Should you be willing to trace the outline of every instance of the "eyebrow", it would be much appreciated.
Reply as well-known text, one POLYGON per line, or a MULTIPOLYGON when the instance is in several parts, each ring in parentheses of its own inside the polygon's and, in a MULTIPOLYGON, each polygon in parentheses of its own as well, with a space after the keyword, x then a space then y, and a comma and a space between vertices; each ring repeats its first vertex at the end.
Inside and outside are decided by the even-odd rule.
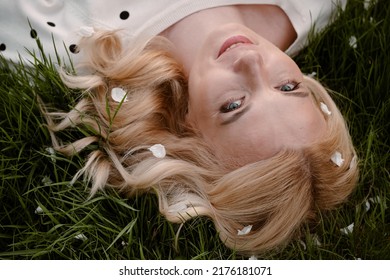
MULTIPOLYGON (((232 123, 236 121, 241 117, 247 112, 250 110, 251 106, 249 105, 243 109, 235 113, 230 117, 221 123, 221 126, 224 126, 232 123)), ((305 91, 299 91, 297 92, 282 92, 282 94, 286 96, 290 96, 302 98, 309 96, 309 92, 305 91)))

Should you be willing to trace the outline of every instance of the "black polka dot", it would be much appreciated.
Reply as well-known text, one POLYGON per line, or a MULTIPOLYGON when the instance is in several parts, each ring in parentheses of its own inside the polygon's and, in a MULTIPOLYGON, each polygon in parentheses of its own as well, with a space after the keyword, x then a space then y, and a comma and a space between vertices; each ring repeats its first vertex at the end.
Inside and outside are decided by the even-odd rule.
POLYGON ((122 11, 120 14, 120 19, 125 20, 129 18, 130 14, 128 11, 122 11))
POLYGON ((34 39, 36 39, 38 36, 38 34, 36 30, 35 29, 31 29, 30 34, 30 36, 34 39))
POLYGON ((70 53, 71 52, 75 54, 79 53, 79 47, 75 44, 73 44, 69 46, 70 53))
POLYGON ((52 27, 55 27, 56 26, 55 23, 51 22, 47 22, 48 25, 52 27))
POLYGON ((0 51, 5 51, 6 49, 6 45, 3 43, 1 43, 0 46, 0 51))

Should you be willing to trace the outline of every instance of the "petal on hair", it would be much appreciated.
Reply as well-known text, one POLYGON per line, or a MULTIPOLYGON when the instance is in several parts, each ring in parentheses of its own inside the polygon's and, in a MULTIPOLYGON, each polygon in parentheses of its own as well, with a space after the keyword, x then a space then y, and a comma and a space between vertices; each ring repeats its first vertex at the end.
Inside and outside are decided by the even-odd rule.
POLYGON ((332 162, 336 164, 336 165, 340 167, 344 162, 344 158, 343 160, 341 153, 337 151, 331 156, 331 158, 332 162))
POLYGON ((160 144, 156 144, 152 146, 149 149, 156 158, 164 158, 166 155, 166 151, 164 146, 160 144))
POLYGON ((80 27, 80 28, 78 32, 78 35, 82 37, 91 37, 95 32, 94 28, 89 26, 84 26, 80 27))
POLYGON ((357 162, 357 156, 355 155, 352 159, 350 163, 349 168, 353 168, 352 167, 356 166, 357 162))
POLYGON ((239 236, 243 235, 247 235, 251 230, 252 229, 252 225, 249 225, 240 230, 238 230, 238 234, 239 236))
POLYGON ((325 103, 321 102, 320 103, 320 107, 323 113, 327 114, 325 115, 330 115, 332 114, 328 107, 325 103))
POLYGON ((348 235, 352 233, 354 228, 354 223, 353 223, 348 226, 344 228, 340 229, 340 232, 343 234, 348 235))
POLYGON ((128 101, 127 100, 127 92, 121 88, 117 87, 113 88, 112 88, 111 92, 111 96, 113 100, 119 103, 123 101, 124 102, 128 101))
POLYGON ((43 209, 39 206, 35 209, 35 214, 40 214, 44 213, 43 209))

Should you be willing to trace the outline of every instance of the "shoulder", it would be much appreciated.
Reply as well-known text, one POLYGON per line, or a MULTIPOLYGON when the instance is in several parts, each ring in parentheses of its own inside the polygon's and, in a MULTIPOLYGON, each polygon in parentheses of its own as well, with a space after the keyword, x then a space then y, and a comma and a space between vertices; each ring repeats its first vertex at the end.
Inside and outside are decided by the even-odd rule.
POLYGON ((304 0, 292 0, 286 1, 278 1, 280 6, 287 14, 297 34, 297 38, 287 51, 288 54, 293 55, 297 54, 307 43, 310 32, 318 33, 323 30, 326 26, 332 22, 340 9, 342 10, 346 7, 347 0, 324 0, 320 1, 304 0))

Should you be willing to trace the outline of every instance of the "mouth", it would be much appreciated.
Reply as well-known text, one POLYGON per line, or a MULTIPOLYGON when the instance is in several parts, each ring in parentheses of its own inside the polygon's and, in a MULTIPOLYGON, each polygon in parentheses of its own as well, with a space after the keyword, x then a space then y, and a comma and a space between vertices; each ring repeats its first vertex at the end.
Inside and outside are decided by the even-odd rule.
POLYGON ((253 44, 253 42, 246 37, 241 35, 237 35, 229 38, 223 43, 219 51, 218 56, 219 57, 226 52, 230 50, 245 44, 253 44))

